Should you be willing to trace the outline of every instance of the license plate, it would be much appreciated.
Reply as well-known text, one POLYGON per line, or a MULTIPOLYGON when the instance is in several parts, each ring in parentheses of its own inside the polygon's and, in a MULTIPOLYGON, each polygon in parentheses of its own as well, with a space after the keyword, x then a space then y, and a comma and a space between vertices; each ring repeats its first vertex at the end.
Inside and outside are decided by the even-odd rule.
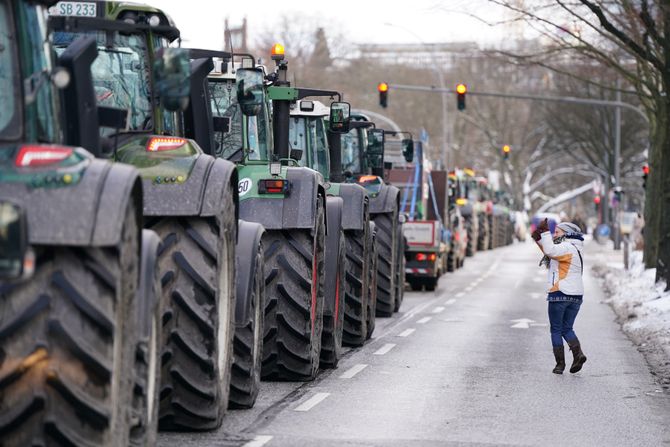
POLYGON ((70 16, 93 17, 97 17, 97 7, 96 3, 92 2, 61 1, 49 9, 49 14, 56 16, 70 16))

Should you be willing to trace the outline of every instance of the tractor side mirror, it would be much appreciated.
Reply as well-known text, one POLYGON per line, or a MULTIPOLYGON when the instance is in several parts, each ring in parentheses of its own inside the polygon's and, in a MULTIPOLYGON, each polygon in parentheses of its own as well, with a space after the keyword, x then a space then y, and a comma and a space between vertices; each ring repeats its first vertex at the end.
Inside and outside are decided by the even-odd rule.
POLYGON ((414 156, 414 143, 413 139, 409 138, 411 139, 403 139, 402 142, 402 152, 405 159, 408 163, 412 163, 414 156))
POLYGON ((254 69, 240 68, 236 72, 237 99, 243 114, 247 116, 256 116, 260 114, 264 100, 264 77, 262 71, 254 69))
POLYGON ((333 102, 330 107, 329 124, 329 131, 337 133, 348 133, 350 128, 350 119, 351 107, 349 103, 343 102, 333 102))
POLYGON ((154 63, 153 70, 156 94, 160 97, 163 107, 169 111, 182 111, 186 109, 189 103, 190 85, 190 67, 189 50, 180 48, 163 48, 158 50, 156 59, 154 63))
POLYGON ((11 202, 5 201, 0 201, 0 279, 15 279, 24 276, 31 276, 34 264, 34 256, 29 246, 28 237, 27 219, 24 212, 21 207, 11 202))

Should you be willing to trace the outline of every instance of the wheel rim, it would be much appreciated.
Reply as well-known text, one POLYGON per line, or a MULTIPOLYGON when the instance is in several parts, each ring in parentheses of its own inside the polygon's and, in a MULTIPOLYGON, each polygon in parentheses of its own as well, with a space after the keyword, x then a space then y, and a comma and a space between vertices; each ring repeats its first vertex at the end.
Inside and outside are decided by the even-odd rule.
POLYGON ((150 428, 153 421, 155 401, 154 397, 156 388, 157 376, 158 339, 157 335, 158 327, 158 317, 154 314, 151 321, 151 330, 149 344, 149 361, 147 379, 147 396, 148 424, 150 428))
MULTIPOLYGON (((226 319, 230 314, 230 302, 229 298, 230 279, 229 274, 230 270, 230 266, 226 265, 226 270, 219 275, 219 293, 217 331, 217 365, 219 369, 219 373, 221 376, 227 367, 228 349, 228 332, 230 329, 226 319)), ((223 254, 227 259, 228 250, 228 239, 226 234, 223 238, 223 254)), ((218 261, 223 263, 223 258, 218 261)), ((230 260, 226 259, 227 264, 230 260)))

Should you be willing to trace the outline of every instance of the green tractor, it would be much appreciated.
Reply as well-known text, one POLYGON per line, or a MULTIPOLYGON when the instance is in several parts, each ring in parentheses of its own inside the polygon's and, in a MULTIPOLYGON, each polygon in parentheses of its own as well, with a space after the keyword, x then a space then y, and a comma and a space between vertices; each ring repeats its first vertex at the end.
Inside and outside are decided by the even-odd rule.
POLYGON ((344 183, 341 159, 341 133, 329 130, 329 116, 336 112, 318 101, 301 100, 295 103, 291 109, 290 132, 290 147, 302 150, 303 154, 300 163, 320 171, 327 182, 327 195, 335 197, 341 197, 344 205, 342 223, 346 251, 345 272, 345 308, 343 338, 345 344, 351 346, 360 346, 371 336, 374 329, 376 306, 376 300, 370 299, 370 278, 376 274, 372 257, 374 225, 370 220, 369 209, 369 198, 365 189, 359 185, 351 183, 344 183))
MULTIPOLYGON (((92 67, 96 98, 101 105, 127 110, 125 124, 102 134, 103 155, 115 161, 131 164, 140 170, 144 202, 144 227, 155 231, 162 241, 158 253, 159 277, 163 288, 160 402, 159 426, 163 429, 205 430, 219 427, 228 404, 233 347, 235 304, 235 247, 239 237, 256 237, 238 230, 238 190, 237 171, 232 163, 206 155, 196 142, 182 136, 182 113, 188 105, 191 69, 188 50, 168 47, 179 37, 179 31, 168 16, 158 9, 138 4, 111 2, 61 2, 51 9, 50 27, 56 31, 54 39, 58 52, 80 35, 95 38, 99 54, 92 67)), ((254 263, 254 255, 246 261, 254 263)))
MULTIPOLYGON (((399 189, 385 182, 384 177, 384 130, 375 128, 375 124, 362 115, 353 115, 348 134, 343 136, 341 144, 342 153, 341 157, 342 169, 346 182, 359 184, 366 189, 370 198, 369 212, 376 229, 377 267, 376 290, 376 316, 389 317, 400 308, 404 294, 404 248, 399 210, 399 189)), ((407 143, 404 147, 404 155, 411 160, 413 151, 407 143)))
POLYGON ((159 375, 161 319, 159 302, 161 287, 156 266, 159 239, 152 231, 142 230, 143 186, 137 169, 94 158, 103 154, 99 141, 99 126, 118 125, 119 110, 97 107, 91 76, 91 64, 97 54, 95 42, 86 38, 73 41, 57 61, 46 32, 46 8, 54 3, 46 1, 1 0, 0 5, 0 189, 0 415, 0 446, 48 445, 153 445, 155 441, 158 405, 156 389, 159 375))
MULTIPOLYGON (((341 278, 343 271, 337 270, 329 277, 333 260, 325 257, 331 235, 339 235, 341 199, 327 197, 324 178, 321 172, 301 166, 302 151, 289 148, 289 117, 291 103, 308 96, 323 93, 308 89, 293 88, 287 80, 287 66, 281 45, 273 47, 273 58, 277 64, 277 70, 265 76, 263 67, 253 67, 253 57, 244 56, 248 69, 225 63, 210 75, 208 84, 212 113, 216 117, 228 118, 229 126, 226 132, 217 132, 213 154, 236 162, 239 174, 240 214, 244 219, 262 224, 266 230, 264 238, 267 297, 262 376, 267 379, 290 380, 313 380, 317 375, 320 363, 324 366, 328 363, 326 352, 337 343, 336 338, 342 323, 340 306, 330 322, 332 297, 338 299, 337 280, 330 289, 327 297, 325 284, 333 278, 341 278), (328 324, 324 326, 324 313, 328 324)), ((343 116, 342 125, 349 116, 343 116)))

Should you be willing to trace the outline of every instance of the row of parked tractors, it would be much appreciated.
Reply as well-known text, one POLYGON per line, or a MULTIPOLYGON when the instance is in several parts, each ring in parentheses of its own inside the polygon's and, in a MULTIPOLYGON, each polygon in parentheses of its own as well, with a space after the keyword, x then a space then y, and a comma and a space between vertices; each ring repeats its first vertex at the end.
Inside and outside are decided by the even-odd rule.
MULTIPOLYGON (((156 7, 103 1, 0 0, 0 445, 155 445, 157 430, 209 430, 220 426, 227 408, 249 408, 255 404, 261 379, 312 381, 321 369, 337 367, 343 345, 360 346, 373 335, 376 317, 390 317, 402 304, 404 263, 398 189, 384 182, 384 131, 363 116, 353 115, 338 91, 291 86, 282 45, 272 47, 273 67, 260 66, 254 55, 169 46, 181 36, 171 19, 156 7), (333 100, 328 106, 315 100, 318 96, 333 100)), ((412 159, 412 141, 407 141, 405 156, 412 159)))

